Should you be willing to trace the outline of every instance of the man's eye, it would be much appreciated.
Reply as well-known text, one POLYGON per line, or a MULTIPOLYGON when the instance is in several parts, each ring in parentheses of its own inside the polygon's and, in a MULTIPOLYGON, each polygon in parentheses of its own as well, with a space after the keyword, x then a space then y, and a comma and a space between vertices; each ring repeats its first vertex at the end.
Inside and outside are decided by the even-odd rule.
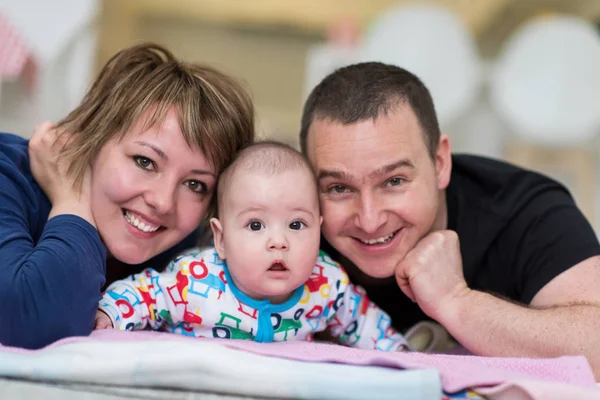
POLYGON ((152 171, 156 169, 155 167, 155 163, 150 159, 146 157, 137 155, 133 157, 134 161, 137 165, 140 168, 148 171, 152 171))
POLYGON ((395 178, 391 178, 388 182, 388 185, 391 186, 398 186, 402 184, 404 180, 402 178, 398 177, 393 177, 395 178))
POLYGON ((300 230, 306 227, 306 225, 304 222, 300 221, 294 221, 290 223, 289 228, 293 230, 300 230))
POLYGON ((335 185, 330 188, 330 191, 332 191, 336 193, 344 193, 348 190, 345 186, 341 185, 335 185))
POLYGON ((259 231, 263 228, 263 224, 261 222, 257 221, 251 221, 248 225, 249 229, 253 231, 259 231))

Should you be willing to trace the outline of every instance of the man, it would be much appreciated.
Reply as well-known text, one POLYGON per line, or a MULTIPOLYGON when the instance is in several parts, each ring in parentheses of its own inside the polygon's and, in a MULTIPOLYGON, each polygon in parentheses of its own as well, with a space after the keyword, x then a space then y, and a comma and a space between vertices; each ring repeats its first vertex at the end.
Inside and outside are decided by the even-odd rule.
POLYGON ((328 251, 344 265, 352 279, 366 288, 371 299, 390 314, 397 329, 404 329, 427 316, 439 322, 464 346, 475 354, 494 356, 548 357, 570 354, 586 354, 596 374, 600 378, 600 246, 594 232, 564 187, 551 179, 501 162, 479 157, 451 155, 449 138, 441 135, 430 93, 417 77, 398 67, 376 63, 363 63, 340 69, 324 79, 313 91, 305 103, 300 138, 301 146, 317 174, 324 220, 322 230, 328 251))

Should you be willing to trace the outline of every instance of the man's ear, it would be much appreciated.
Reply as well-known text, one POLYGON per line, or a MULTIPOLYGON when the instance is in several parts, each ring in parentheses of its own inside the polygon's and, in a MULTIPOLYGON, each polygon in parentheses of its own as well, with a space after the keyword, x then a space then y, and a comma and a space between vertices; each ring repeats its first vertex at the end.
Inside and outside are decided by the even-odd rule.
POLYGON ((436 174, 438 185, 438 189, 442 190, 446 189, 450 181, 451 172, 452 166, 451 149, 449 137, 445 135, 442 135, 436 152, 435 158, 435 162, 436 174))
POLYGON ((322 226, 323 220, 323 216, 321 215, 319 219, 319 225, 322 226))
POLYGON ((226 259, 225 247, 223 237, 223 230, 222 226, 220 222, 217 218, 210 218, 210 225, 213 232, 214 241, 214 245, 217 252, 220 258, 224 260, 226 259))

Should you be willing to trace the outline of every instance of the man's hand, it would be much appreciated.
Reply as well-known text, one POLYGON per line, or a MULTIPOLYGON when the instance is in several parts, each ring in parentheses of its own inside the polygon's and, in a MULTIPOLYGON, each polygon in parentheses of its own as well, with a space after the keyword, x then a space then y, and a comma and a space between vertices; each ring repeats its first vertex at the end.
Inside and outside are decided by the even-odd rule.
POLYGON ((68 162, 61 154, 62 149, 72 140, 73 134, 68 132, 62 133, 57 129, 52 122, 44 122, 36 127, 29 143, 30 168, 33 176, 51 202, 52 208, 49 218, 62 214, 72 214, 80 216, 95 226, 95 222, 92 215, 90 202, 91 180, 91 168, 87 169, 81 189, 75 188, 73 178, 67 174, 68 162))
POLYGON ((107 314, 100 310, 98 310, 96 314, 95 321, 95 325, 94 330, 109 329, 114 329, 113 324, 111 320, 108 316, 107 314))
POLYGON ((458 236, 454 231, 445 230, 433 232, 421 239, 396 268, 396 277, 398 285, 405 294, 419 305, 425 314, 438 321, 444 314, 442 308, 446 309, 455 300, 465 295, 470 291, 464 278, 462 267, 462 261, 458 236))

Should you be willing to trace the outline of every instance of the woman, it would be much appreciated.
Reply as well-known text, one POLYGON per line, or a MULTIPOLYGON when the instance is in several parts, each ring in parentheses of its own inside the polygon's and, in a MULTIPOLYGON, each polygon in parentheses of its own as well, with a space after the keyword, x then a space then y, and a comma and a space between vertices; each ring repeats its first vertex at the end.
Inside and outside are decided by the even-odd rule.
POLYGON ((168 259, 185 243, 184 239, 194 232, 210 210, 218 174, 230 161, 237 151, 252 141, 254 134, 253 108, 247 93, 232 79, 212 69, 178 61, 167 49, 148 44, 125 49, 109 60, 79 106, 54 128, 48 122, 39 126, 30 142, 11 134, 0 134, 0 330, 0 344, 37 349, 65 336, 86 335, 93 329, 94 318, 104 283, 107 262, 133 265, 124 274, 146 267, 165 268, 160 259, 168 259))

